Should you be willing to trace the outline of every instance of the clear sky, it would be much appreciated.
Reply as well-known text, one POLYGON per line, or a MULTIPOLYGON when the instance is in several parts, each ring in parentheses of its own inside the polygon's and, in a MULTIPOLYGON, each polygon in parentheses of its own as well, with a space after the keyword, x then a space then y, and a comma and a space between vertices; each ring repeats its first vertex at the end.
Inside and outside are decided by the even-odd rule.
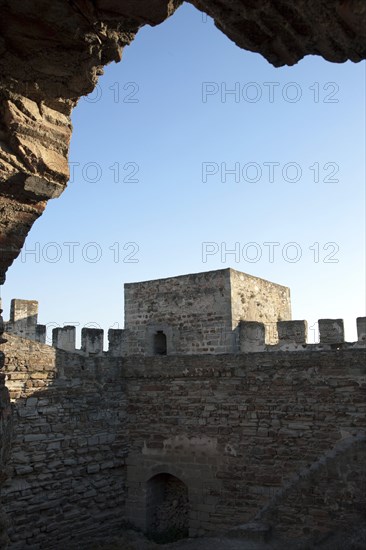
POLYGON ((124 53, 122 63, 107 66, 95 92, 79 101, 72 118, 74 127, 70 153, 71 179, 67 189, 59 199, 50 201, 45 212, 30 231, 24 251, 9 270, 3 292, 4 316, 7 320, 11 297, 39 300, 39 321, 51 327, 72 323, 80 326, 123 327, 123 283, 231 267, 291 287, 293 319, 307 319, 311 327, 320 318, 345 318, 347 340, 356 340, 356 317, 365 315, 365 63, 333 64, 310 55, 293 67, 275 68, 259 55, 241 50, 190 5, 183 5, 170 19, 158 27, 144 27, 124 53))

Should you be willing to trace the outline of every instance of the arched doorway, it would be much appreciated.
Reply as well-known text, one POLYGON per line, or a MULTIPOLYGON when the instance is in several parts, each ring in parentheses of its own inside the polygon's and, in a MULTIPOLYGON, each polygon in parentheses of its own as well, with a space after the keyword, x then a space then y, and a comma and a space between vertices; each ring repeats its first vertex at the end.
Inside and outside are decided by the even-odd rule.
POLYGON ((153 477, 147 482, 146 523, 148 536, 158 543, 164 543, 173 542, 183 538, 188 537, 189 519, 189 510, 188 489, 184 482, 174 476, 167 473, 161 473, 153 477))
POLYGON ((167 353, 167 340, 166 336, 163 331, 160 330, 155 333, 154 338, 154 355, 166 355, 167 353))

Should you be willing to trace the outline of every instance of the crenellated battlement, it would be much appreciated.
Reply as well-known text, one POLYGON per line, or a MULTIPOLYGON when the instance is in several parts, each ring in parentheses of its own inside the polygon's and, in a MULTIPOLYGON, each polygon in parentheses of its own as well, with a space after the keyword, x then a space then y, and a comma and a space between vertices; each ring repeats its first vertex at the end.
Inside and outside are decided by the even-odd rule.
POLYGON ((127 356, 126 341, 126 330, 120 329, 108 329, 108 351, 103 351, 104 343, 104 329, 91 328, 85 327, 81 329, 81 349, 76 349, 76 326, 67 326, 54 328, 52 332, 52 347, 72 353, 78 353, 90 356, 99 356, 108 355, 114 357, 118 357, 127 356))
MULTIPOLYGON (((109 344, 107 353, 103 351, 104 343, 104 333, 103 329, 90 328, 86 327, 81 329, 81 349, 76 348, 76 338, 77 334, 75 326, 68 325, 52 329, 52 347, 72 353, 77 353, 87 355, 108 355, 116 357, 126 355, 125 345, 126 339, 125 335, 126 331, 121 329, 110 329, 108 332, 108 340, 109 344)), ((23 338, 46 344, 47 330, 47 325, 38 324, 38 302, 35 300, 12 299, 11 301, 9 321, 4 322, 4 332, 10 333, 23 338)))
MULTIPOLYGON (((163 355, 184 355, 229 353, 226 348, 218 349, 210 346, 213 340, 231 342, 231 353, 253 353, 273 351, 299 351, 328 350, 355 347, 366 347, 366 317, 358 317, 357 322, 358 341, 350 343, 345 342, 344 331, 344 323, 342 319, 322 319, 318 320, 319 334, 319 343, 308 343, 308 323, 304 320, 288 320, 275 323, 266 323, 255 321, 240 320, 236 328, 227 331, 220 325, 207 321, 210 340, 204 342, 207 347, 182 349, 182 342, 191 342, 195 334, 190 327, 179 327, 167 324, 150 323, 145 325, 142 345, 136 347, 136 341, 141 339, 141 328, 135 331, 131 328, 125 329, 108 329, 108 350, 104 352, 104 329, 85 327, 81 329, 81 348, 76 347, 77 334, 76 327, 70 325, 54 328, 52 332, 52 347, 66 352, 92 356, 128 357, 134 355, 144 356, 163 355)), ((43 343, 46 343, 46 326, 37 324, 38 312, 38 302, 25 300, 12 300, 11 305, 10 320, 5 323, 5 331, 18 336, 43 343)))
POLYGON ((321 319, 318 321, 319 333, 319 343, 308 343, 308 323, 304 320, 280 321, 276 323, 278 338, 277 343, 273 344, 267 344, 268 340, 267 333, 272 330, 272 327, 259 322, 249 321, 240 321, 239 327, 240 353, 249 353, 265 351, 304 351, 334 349, 338 349, 348 347, 362 347, 366 346, 366 317, 360 317, 356 319, 358 338, 356 342, 350 343, 345 342, 344 331, 344 323, 343 319, 321 319))
MULTIPOLYGON (((320 341, 316 343, 308 343, 308 324, 305 320, 283 321, 276 322, 275 326, 253 321, 241 321, 238 328, 237 347, 232 353, 248 353, 274 351, 303 351, 322 350, 352 347, 366 347, 366 317, 359 317, 357 321, 358 340, 354 342, 345 342, 344 335, 344 324, 342 319, 322 319, 318 320, 320 341), (268 341, 273 341, 274 332, 279 336, 277 342, 269 344, 268 341)), ((174 345, 170 346, 166 353, 154 353, 153 349, 147 345, 145 353, 131 353, 130 350, 134 343, 134 336, 133 331, 125 329, 108 329, 108 351, 103 353, 104 330, 92 328, 83 328, 81 332, 81 348, 76 350, 76 327, 70 326, 65 327, 53 329, 53 336, 52 343, 53 347, 66 351, 88 355, 100 355, 107 354, 114 357, 126 357, 132 355, 185 355, 181 352, 177 353, 174 349, 174 345)), ((164 327, 165 331, 158 331, 168 336, 173 345, 178 337, 184 338, 184 329, 180 335, 169 327, 164 327)), ((150 340, 155 331, 147 330, 146 335, 146 341, 150 340)), ((235 336, 235 331, 232 331, 231 336, 235 336)))

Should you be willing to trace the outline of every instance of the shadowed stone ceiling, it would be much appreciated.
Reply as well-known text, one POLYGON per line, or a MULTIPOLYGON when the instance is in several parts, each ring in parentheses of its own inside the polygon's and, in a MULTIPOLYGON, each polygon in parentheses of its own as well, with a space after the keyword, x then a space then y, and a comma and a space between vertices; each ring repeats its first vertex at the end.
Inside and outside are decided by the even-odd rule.
MULTIPOLYGON (((70 112, 81 96, 92 92, 105 64, 121 60, 123 47, 131 42, 139 29, 146 24, 157 25, 173 14, 182 2, 178 0, 24 0, 0 0, 1 17, 0 22, 0 244, 0 285, 4 280, 6 270, 17 256, 32 225, 44 210, 48 199, 58 197, 66 187, 69 175, 67 159, 71 132, 70 112)), ((273 66, 292 65, 308 54, 319 55, 332 62, 359 61, 366 58, 366 3, 362 0, 191 0, 192 4, 214 18, 217 27, 241 48, 262 54, 273 66)))

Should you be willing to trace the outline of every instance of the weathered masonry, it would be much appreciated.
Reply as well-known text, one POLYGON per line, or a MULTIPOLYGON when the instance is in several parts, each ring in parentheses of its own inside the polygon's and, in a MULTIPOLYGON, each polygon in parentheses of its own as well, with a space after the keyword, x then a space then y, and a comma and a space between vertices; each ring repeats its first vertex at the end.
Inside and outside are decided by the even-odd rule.
MULTIPOLYGON (((221 270, 135 283, 125 284, 125 329, 110 329, 108 336, 110 353, 117 356, 142 355, 146 356, 163 355, 236 353, 252 339, 260 341, 259 330, 263 333, 264 343, 272 344, 278 341, 277 323, 291 320, 290 290, 286 287, 230 269, 221 270), (253 334, 249 336, 250 327, 241 335, 243 329, 240 325, 243 320, 259 323, 253 329, 253 334)), ((38 324, 38 302, 23 300, 11 300, 10 320, 4 325, 7 332, 45 343, 46 339, 46 326, 38 324)), ((53 347, 75 352, 76 327, 66 326, 53 330, 53 347)), ((81 351, 89 353, 103 353, 103 331, 99 329, 83 329, 81 351)))
MULTIPOLYGON (((66 187, 69 177, 68 154, 72 130, 71 113, 80 97, 92 92, 105 65, 122 60, 124 47, 131 44, 140 28, 146 25, 157 26, 173 14, 183 0, 156 0, 137 2, 118 0, 77 1, 55 0, 39 0, 25 3, 0 0, 2 18, 0 24, 1 33, 0 84, 1 107, 0 112, 1 139, 0 146, 0 212, 1 253, 0 258, 0 284, 4 283, 6 270, 18 255, 30 228, 43 212, 48 200, 59 197, 66 187)), ((190 0, 193 5, 214 19, 217 27, 239 47, 259 53, 275 66, 293 65, 307 55, 319 55, 332 62, 359 61, 366 58, 366 16, 363 0, 282 0, 278 2, 256 3, 250 0, 190 0)))
MULTIPOLYGON (((124 2, 120 0, 100 0, 93 2, 59 0, 30 2, 6 2, 1 1, 1 50, 0 65, 1 79, 0 204, 0 228, 1 240, 0 269, 0 284, 4 284, 6 271, 20 252, 30 228, 43 212, 49 199, 58 197, 66 187, 69 176, 67 159, 71 134, 71 112, 80 97, 92 92, 105 65, 113 61, 121 61, 123 48, 130 43, 143 25, 158 25, 170 16, 182 4, 182 0, 154 0, 147 2, 124 2)), ((279 2, 254 3, 250 0, 191 0, 192 4, 214 19, 215 25, 239 47, 262 54, 273 66, 293 65, 308 54, 319 55, 331 62, 358 61, 365 59, 366 13, 362 0, 283 0, 279 2)), ((0 376, 0 486, 5 478, 11 431, 11 418, 8 395, 2 370, 0 376)), ((155 351, 164 356, 168 343, 164 336, 158 336, 155 351)), ((0 545, 3 545, 6 529, 0 502, 0 545)), ((3 325, 0 310, 0 346, 2 346, 3 325)), ((0 351, 0 371, 4 365, 4 354, 0 351)), ((120 354, 121 348, 114 347, 114 354, 120 354)), ((120 342, 118 334, 114 334, 116 344, 120 342)))
MULTIPOLYGON (((279 320, 291 320, 290 290, 286 287, 230 269, 220 270, 125 285, 125 324, 128 343, 126 354, 141 355, 170 354, 231 353, 239 351, 239 324, 241 320, 257 321, 273 328, 279 320), (164 337, 167 344, 164 349, 164 337)), ((268 341, 273 341, 275 337, 268 330, 268 341)))
POLYGON ((45 334, 37 321, 37 303, 13 300, 5 347, 7 384, 13 403, 14 434, 9 478, 2 491, 2 503, 9 520, 10 550, 37 549, 88 548, 95 538, 118 533, 127 521, 146 532, 161 534, 168 532, 194 536, 228 531, 247 522, 260 522, 286 541, 311 539, 364 521, 366 422, 366 318, 357 318, 358 342, 345 343, 342 320, 319 320, 320 343, 306 344, 307 330, 306 321, 290 321, 289 289, 230 270, 219 271, 126 285, 126 330, 109 332, 109 351, 103 351, 103 332, 95 329, 83 329, 81 350, 75 349, 75 326, 54 329, 54 347, 44 344, 38 334, 45 334), (213 336, 226 332, 232 336, 226 340, 229 350, 213 336), (205 350, 192 344, 206 338, 205 350))

